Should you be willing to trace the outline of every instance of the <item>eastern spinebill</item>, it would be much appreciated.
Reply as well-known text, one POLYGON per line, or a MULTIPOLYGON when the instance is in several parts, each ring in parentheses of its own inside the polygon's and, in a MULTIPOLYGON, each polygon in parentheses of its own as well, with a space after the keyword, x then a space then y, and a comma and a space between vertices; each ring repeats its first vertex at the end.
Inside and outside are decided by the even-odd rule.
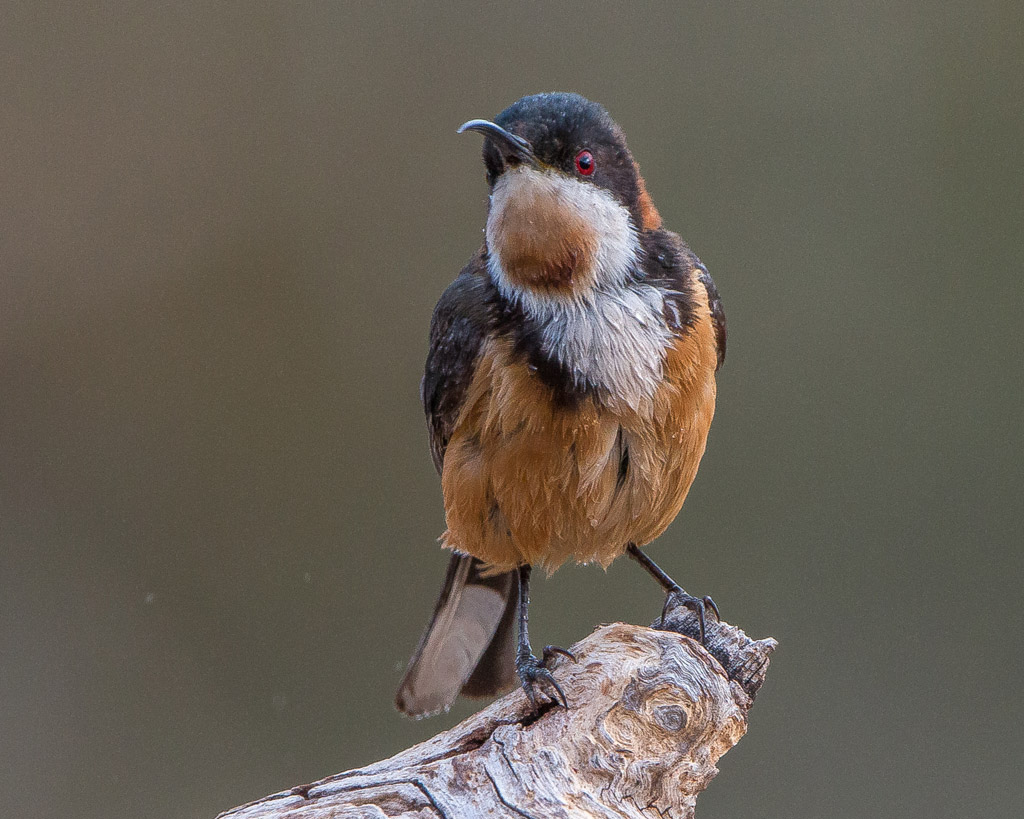
POLYGON ((708 271, 680 237, 664 228, 621 131, 603 107, 576 94, 548 93, 521 98, 492 120, 469 120, 458 131, 483 134, 483 158, 490 195, 484 243, 439 300, 433 315, 422 393, 434 463, 441 476, 447 529, 440 540, 453 553, 438 603, 398 691, 395 704, 408 715, 425 716, 449 708, 459 693, 486 697, 514 687, 517 676, 534 708, 542 701, 569 704, 548 667, 555 655, 569 653, 549 645, 540 660, 533 655, 526 626, 531 567, 552 571, 568 560, 605 565, 627 552, 660 582, 671 600, 695 609, 702 625, 712 600, 688 595, 638 549, 660 535, 679 512, 703 456, 716 401, 716 373, 725 357, 726 325, 720 299, 708 271))

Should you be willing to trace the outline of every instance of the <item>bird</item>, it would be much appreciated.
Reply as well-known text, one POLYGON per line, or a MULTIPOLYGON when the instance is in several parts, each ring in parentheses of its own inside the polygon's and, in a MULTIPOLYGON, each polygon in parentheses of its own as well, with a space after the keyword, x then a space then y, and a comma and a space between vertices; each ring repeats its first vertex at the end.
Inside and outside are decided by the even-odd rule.
POLYGON ((726 353, 726 321, 718 291, 707 269, 678 235, 665 229, 622 132, 603 106, 574 93, 543 93, 520 98, 492 120, 472 119, 457 131, 481 134, 489 201, 483 244, 441 296, 433 313, 421 392, 434 465, 440 475, 447 528, 439 540, 452 554, 436 607, 397 691, 396 707, 417 718, 448 710, 460 693, 470 697, 494 696, 521 685, 532 707, 569 705, 569 699, 550 671, 559 656, 575 659, 566 649, 547 645, 540 659, 533 654, 527 626, 531 569, 553 571, 567 561, 604 566, 627 553, 661 584, 667 599, 697 612, 703 641, 706 612, 719 613, 710 597, 690 596, 640 549, 665 531, 680 510, 702 459, 715 407, 717 374, 726 353))

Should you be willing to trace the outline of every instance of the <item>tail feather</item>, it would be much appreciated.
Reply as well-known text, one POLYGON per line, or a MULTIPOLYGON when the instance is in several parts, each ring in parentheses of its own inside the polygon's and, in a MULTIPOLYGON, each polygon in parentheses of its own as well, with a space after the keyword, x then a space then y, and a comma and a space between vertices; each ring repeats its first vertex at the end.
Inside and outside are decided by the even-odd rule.
POLYGON ((517 574, 513 571, 502 575, 506 580, 509 587, 504 612, 492 639, 469 679, 462 688, 461 693, 468 697, 489 697, 504 693, 517 685, 518 681, 515 665, 515 634, 519 595, 517 574))
POLYGON ((511 688, 515 682, 513 642, 518 590, 515 571, 484 576, 482 562, 469 556, 454 554, 450 562, 444 584, 432 617, 411 660, 396 697, 396 705, 400 711, 415 717, 428 716, 448 709, 461 691, 468 696, 490 696, 511 688))

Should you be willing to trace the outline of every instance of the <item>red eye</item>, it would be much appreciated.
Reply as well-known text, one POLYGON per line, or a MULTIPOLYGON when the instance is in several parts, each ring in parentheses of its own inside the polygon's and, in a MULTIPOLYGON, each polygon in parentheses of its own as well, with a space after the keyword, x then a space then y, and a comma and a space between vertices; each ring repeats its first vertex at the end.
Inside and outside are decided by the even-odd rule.
POLYGON ((588 176, 592 174, 595 167, 595 163, 593 155, 588 150, 583 150, 575 157, 575 165, 578 172, 584 176, 588 176))

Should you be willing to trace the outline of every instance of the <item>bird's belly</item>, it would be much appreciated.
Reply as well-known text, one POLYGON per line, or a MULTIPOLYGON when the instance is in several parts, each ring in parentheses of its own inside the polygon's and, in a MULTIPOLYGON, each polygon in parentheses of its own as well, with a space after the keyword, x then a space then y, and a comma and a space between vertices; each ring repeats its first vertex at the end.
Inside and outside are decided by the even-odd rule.
POLYGON ((645 412, 613 410, 588 397, 570 408, 553 405, 547 389, 521 364, 511 362, 500 348, 486 352, 445 455, 442 477, 448 530, 442 538, 445 545, 473 555, 500 570, 527 563, 553 570, 567 560, 608 564, 623 552, 628 542, 644 544, 658 536, 676 516, 696 473, 705 445, 715 401, 713 370, 693 373, 682 382, 669 380, 645 412))

